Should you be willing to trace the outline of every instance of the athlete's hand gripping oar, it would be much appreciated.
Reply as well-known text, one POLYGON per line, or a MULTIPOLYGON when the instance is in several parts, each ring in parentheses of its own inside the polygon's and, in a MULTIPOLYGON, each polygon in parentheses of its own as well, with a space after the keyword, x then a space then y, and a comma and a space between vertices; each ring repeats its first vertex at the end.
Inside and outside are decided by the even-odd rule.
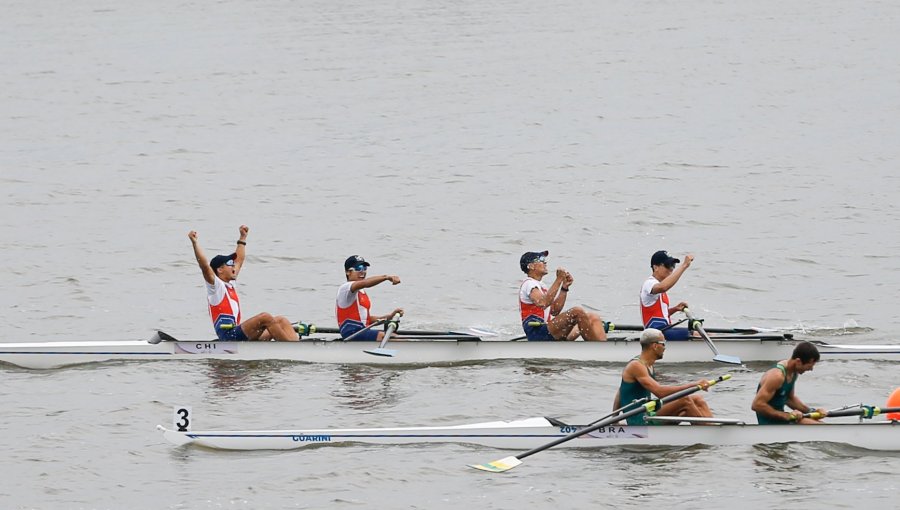
POLYGON ((399 326, 400 313, 397 313, 392 317, 388 323, 387 329, 379 347, 371 350, 364 350, 365 353, 379 356, 392 357, 396 354, 396 351, 384 348, 392 334, 396 331, 399 326))
POLYGON ((701 321, 695 319, 689 309, 686 307, 682 310, 688 318, 689 329, 693 331, 698 331, 702 337, 714 354, 713 360, 719 362, 731 364, 741 365, 742 363, 739 357, 721 354, 720 353, 704 329, 701 321))
MULTIPOLYGON (((518 455, 504 458, 484 464, 473 464, 468 466, 481 470, 493 472, 505 472, 523 463, 522 459, 594 431, 611 424, 638 414, 656 411, 666 403, 682 398, 704 388, 700 384, 656 400, 651 400, 634 409, 597 422, 591 426, 583 428, 556 440, 518 455)), ((716 379, 708 381, 708 387, 717 383, 731 378, 729 373, 716 379)))

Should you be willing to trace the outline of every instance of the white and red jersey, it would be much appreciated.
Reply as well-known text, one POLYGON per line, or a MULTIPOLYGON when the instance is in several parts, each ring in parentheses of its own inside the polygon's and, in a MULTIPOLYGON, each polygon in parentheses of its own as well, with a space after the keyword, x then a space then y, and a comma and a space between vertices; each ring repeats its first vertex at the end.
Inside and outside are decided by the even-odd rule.
POLYGON ((336 316, 338 327, 341 327, 345 321, 350 320, 356 321, 364 325, 371 324, 370 313, 371 302, 363 288, 356 292, 351 292, 352 281, 347 281, 339 287, 336 300, 336 316))
POLYGON ((653 286, 660 282, 654 277, 650 276, 643 284, 640 294, 640 301, 643 325, 647 327, 650 321, 655 318, 664 320, 666 324, 670 324, 669 311, 669 299, 666 292, 655 294, 652 293, 653 286))
POLYGON ((546 293, 548 289, 543 283, 530 277, 524 280, 520 288, 519 297, 519 304, 521 319, 523 322, 532 317, 541 319, 546 323, 552 318, 550 314, 550 306, 543 308, 535 304, 530 297, 531 292, 536 288, 541 289, 542 293, 546 293))
POLYGON ((225 319, 228 324, 233 320, 233 323, 237 325, 241 323, 240 307, 239 299, 235 287, 232 283, 227 283, 216 276, 212 284, 207 283, 206 287, 210 316, 214 326, 218 326, 220 319, 225 319), (231 320, 227 320, 230 316, 231 320))

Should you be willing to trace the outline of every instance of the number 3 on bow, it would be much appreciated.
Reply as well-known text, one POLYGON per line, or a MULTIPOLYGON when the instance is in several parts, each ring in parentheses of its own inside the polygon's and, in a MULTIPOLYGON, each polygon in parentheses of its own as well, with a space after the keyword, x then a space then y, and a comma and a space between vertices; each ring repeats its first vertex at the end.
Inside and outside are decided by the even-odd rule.
POLYGON ((192 408, 189 406, 175 406, 173 416, 173 425, 174 429, 180 432, 186 432, 190 430, 191 426, 191 418, 192 408))

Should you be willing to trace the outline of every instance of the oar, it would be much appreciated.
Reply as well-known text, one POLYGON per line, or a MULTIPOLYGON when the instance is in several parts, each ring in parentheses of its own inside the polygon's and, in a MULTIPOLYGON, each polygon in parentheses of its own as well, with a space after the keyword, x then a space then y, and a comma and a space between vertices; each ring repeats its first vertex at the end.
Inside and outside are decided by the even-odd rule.
POLYGON ((880 408, 876 406, 862 406, 855 409, 845 409, 829 411, 824 415, 816 411, 808 413, 804 413, 802 416, 814 419, 821 419, 827 417, 860 416, 863 419, 870 419, 874 416, 881 414, 887 414, 896 412, 900 412, 900 407, 880 408))
MULTIPOLYGON (((749 334, 770 333, 778 331, 773 329, 750 327, 752 328, 705 328, 705 331, 709 333, 736 334, 749 334)), ((617 330, 620 331, 643 331, 645 328, 639 325, 620 324, 608 322, 610 332, 617 330)))
POLYGON ((704 329, 701 322, 695 319, 689 309, 685 307, 683 311, 688 318, 689 329, 698 331, 704 340, 713 352, 714 354, 713 360, 719 362, 731 364, 741 365, 742 363, 739 357, 720 354, 718 350, 704 329))
POLYGON ((400 314, 396 313, 388 323, 387 330, 378 348, 370 350, 364 350, 364 352, 370 354, 378 356, 393 357, 397 351, 384 348, 392 334, 398 329, 400 314))
POLYGON ((149 344, 157 344, 163 341, 178 341, 177 339, 158 329, 156 332, 148 341, 149 344))
POLYGON ((610 413, 586 425, 588 427, 607 419, 617 415, 623 411, 627 409, 632 408, 637 409, 637 406, 641 406, 651 400, 645 396, 644 398, 634 400, 631 402, 619 408, 614 410, 610 413))
POLYGON ((380 319, 363 328, 347 337, 342 340, 347 341, 351 340, 362 333, 384 323, 386 319, 380 319))
MULTIPOLYGON (((601 420, 590 426, 583 428, 551 442, 518 455, 504 458, 484 464, 473 464, 468 466, 477 469, 492 472, 505 472, 521 464, 524 458, 543 451, 626 418, 646 412, 653 412, 662 407, 665 403, 682 398, 702 389, 701 385, 697 385, 672 394, 657 400, 651 400, 632 410, 601 420)), ((716 379, 708 381, 709 386, 731 378, 730 374, 726 374, 716 379)))

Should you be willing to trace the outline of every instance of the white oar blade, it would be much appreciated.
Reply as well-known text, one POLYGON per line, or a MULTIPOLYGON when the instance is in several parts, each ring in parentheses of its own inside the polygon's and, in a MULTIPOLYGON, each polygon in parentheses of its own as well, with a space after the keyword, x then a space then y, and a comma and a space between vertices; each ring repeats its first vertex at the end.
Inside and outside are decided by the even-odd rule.
POLYGON ((729 364, 742 365, 740 358, 736 356, 727 355, 723 354, 718 354, 714 356, 713 361, 729 364))
POLYGON ((486 337, 490 337, 497 336, 500 334, 494 331, 482 328, 474 327, 469 327, 469 331, 479 336, 486 337))
POLYGON ((490 472, 504 472, 514 468, 523 462, 514 456, 504 458, 484 464, 470 464, 469 467, 490 472))
POLYGON ((379 347, 371 350, 366 350, 363 352, 370 354, 378 356, 389 357, 394 357, 397 352, 396 350, 387 349, 379 347))

